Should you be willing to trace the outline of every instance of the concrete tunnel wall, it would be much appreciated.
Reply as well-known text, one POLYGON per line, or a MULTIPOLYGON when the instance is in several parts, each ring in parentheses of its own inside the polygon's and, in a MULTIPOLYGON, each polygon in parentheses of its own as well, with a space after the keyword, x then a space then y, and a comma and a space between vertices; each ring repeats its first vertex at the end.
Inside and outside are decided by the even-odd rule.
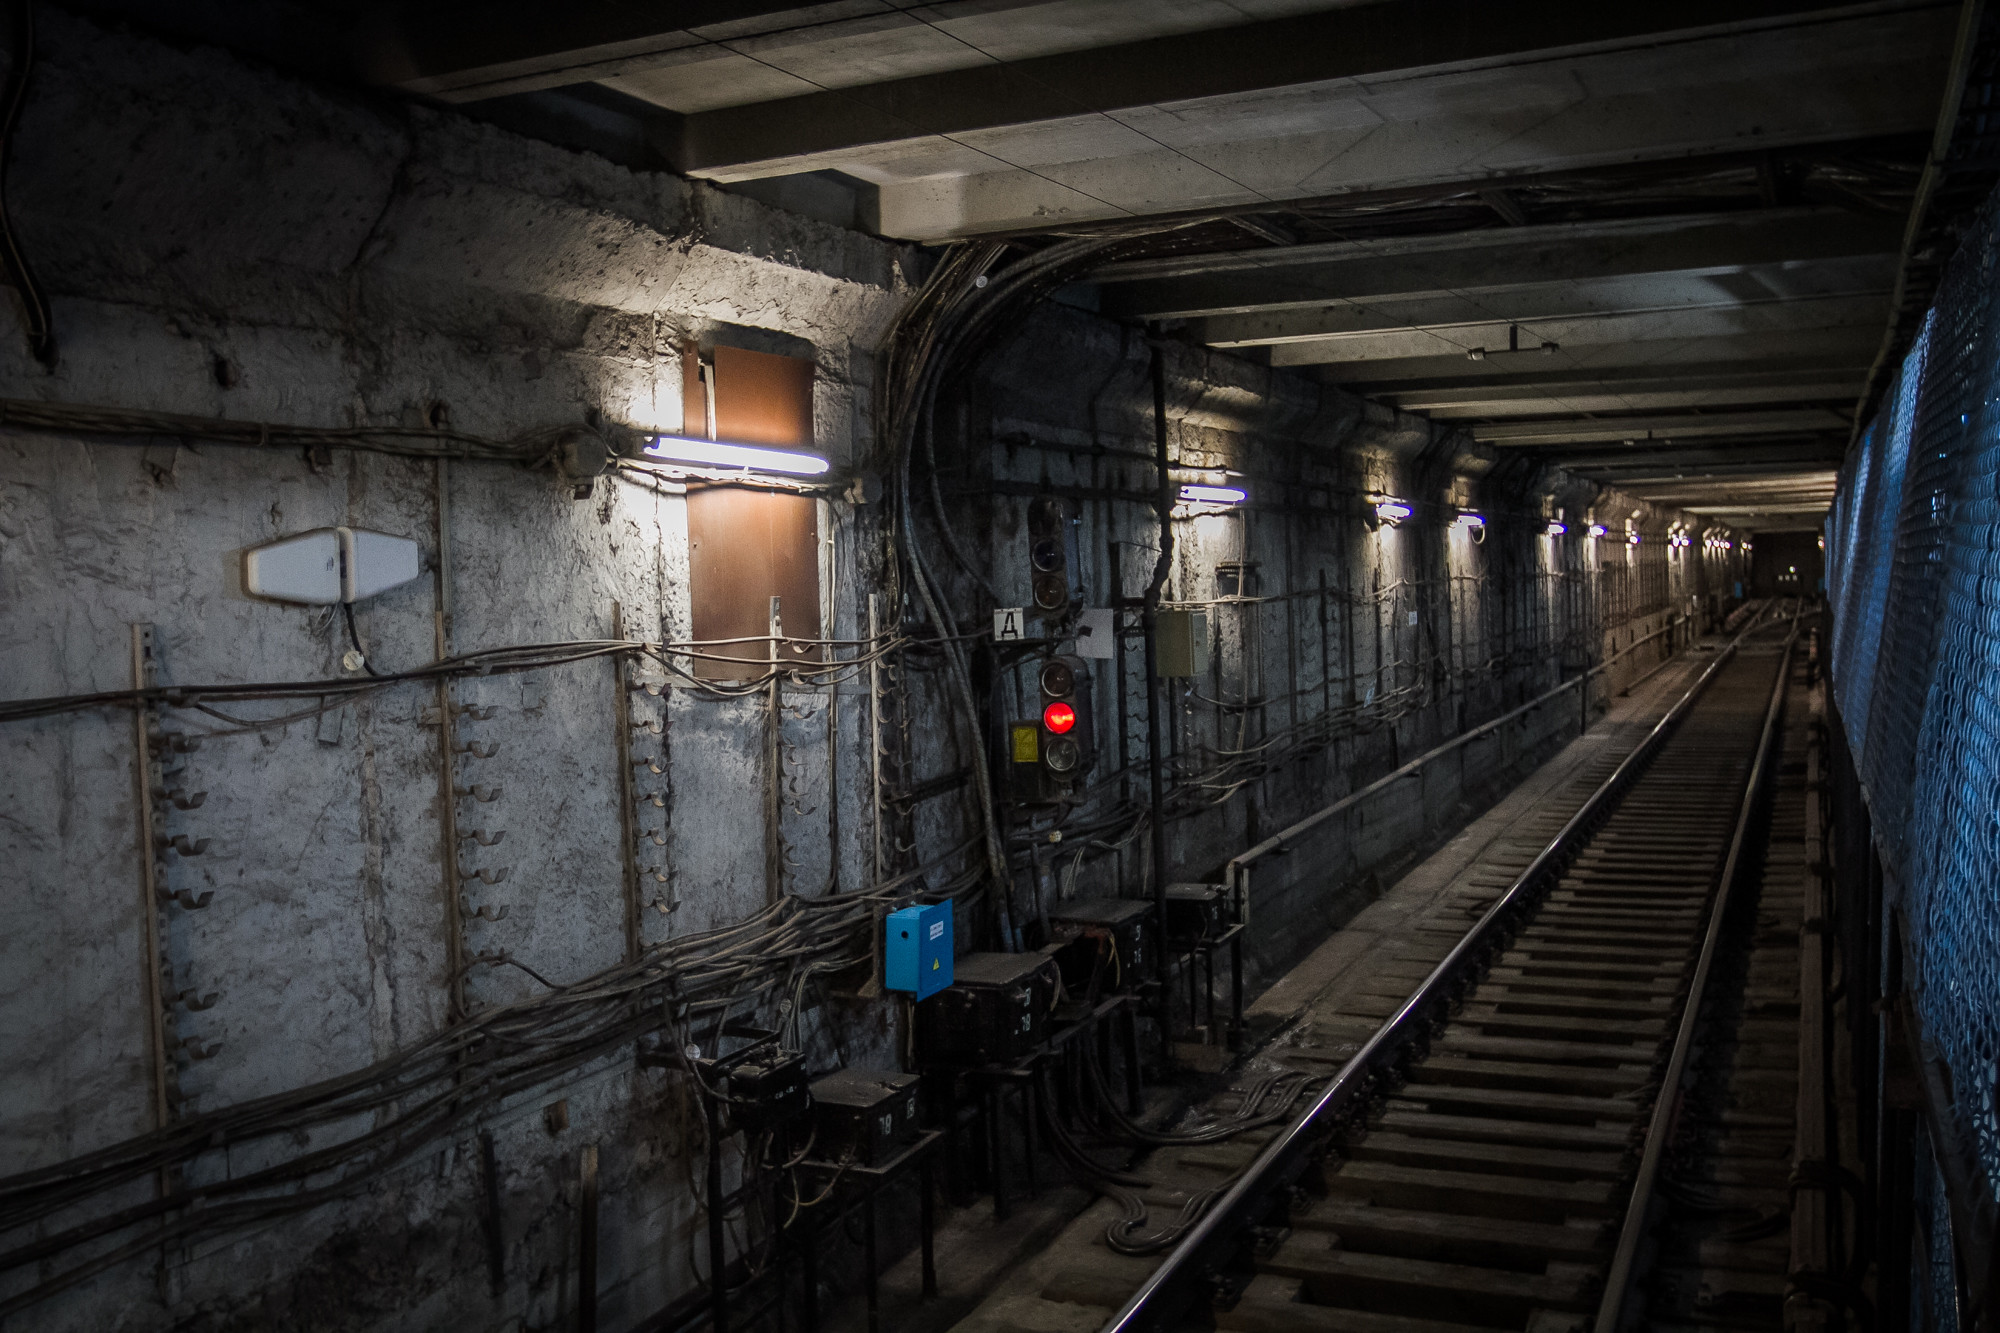
MULTIPOLYGON (((868 458, 874 351, 921 268, 915 252, 657 173, 637 173, 433 110, 315 87, 214 51, 170 46, 50 10, 8 187, 20 239, 51 294, 63 353, 52 374, 0 335, 0 396, 305 424, 416 423, 442 408, 455 427, 496 437, 600 415, 642 429, 680 420, 679 341, 700 337, 814 356, 817 443, 843 469, 868 458)), ((0 431, 0 676, 9 699, 130 687, 130 626, 154 626, 166 684, 337 677, 347 636, 337 615, 248 600, 232 580, 235 552, 280 535, 341 523, 418 537, 427 577, 355 608, 359 634, 390 668, 428 662, 441 609, 457 649, 609 636, 614 601, 635 637, 688 639, 686 503, 677 495, 609 480, 580 502, 544 471, 430 463, 336 450, 329 461, 166 438, 135 444, 0 431), (438 559, 450 561, 452 601, 437 602, 438 559), (435 542, 441 497, 451 513, 449 550, 435 542)), ((170 888, 215 894, 202 910, 165 912, 170 989, 218 999, 177 1014, 175 1032, 213 1055, 178 1060, 188 1110, 211 1109, 357 1069, 436 1030, 448 1018, 435 692, 409 685, 274 728, 174 712, 176 730, 211 731, 172 779, 208 798, 164 830, 212 840, 199 857, 166 856, 170 888)), ((493 1120, 507 1258, 505 1290, 487 1291, 474 1143, 447 1141, 363 1194, 299 1218, 122 1265, 29 1313, 24 1326, 53 1329, 557 1327, 574 1307, 576 1150, 597 1142, 604 1157, 603 1320, 623 1329, 695 1288, 688 1088, 624 1056, 524 1096, 493 1120)), ((132 715, 110 710, 9 725, 0 736, 0 840, 16 891, 0 899, 0 1026, 10 1042, 0 1093, 0 1175, 51 1165, 151 1128, 132 715)), ((455 703, 493 712, 462 724, 461 782, 499 792, 461 805, 460 826, 508 834, 462 863, 509 873, 468 900, 508 912, 466 925, 467 952, 498 951, 566 983, 623 957, 613 667, 599 661, 456 684, 455 703)), ((1195 350, 1173 353, 1170 406, 1181 463, 1528 512, 1623 503, 1569 477, 1495 475, 1493 459, 1440 430, 1290 374, 1195 350)), ((953 501, 976 524, 1004 599, 1022 503, 992 483, 1087 485, 1097 448, 1151 451, 1144 350, 1127 331, 1079 310, 1048 309, 970 394, 956 475, 984 496, 953 501)), ((764 904, 762 704, 670 689, 632 696, 665 768, 640 819, 662 871, 643 912, 648 942, 741 920, 764 904)), ((1174 830, 1177 871, 1205 875, 1237 848, 1554 678, 1546 657, 1424 691, 1408 711, 1256 781, 1174 830)), ((1218 554, 1260 561, 1268 585, 1296 589, 1322 567, 1395 582, 1422 561, 1489 578, 1504 545, 1524 598, 1554 586, 1528 532, 1467 552, 1423 524, 1386 539, 1349 514, 1254 506, 1247 518, 1190 518, 1170 597, 1210 599, 1218 554)), ((823 690, 788 694, 785 747, 800 781, 783 818, 794 892, 867 883, 871 868, 864 689, 843 686, 834 729, 823 690)), ((823 508, 834 637, 859 637, 879 561, 880 512, 835 500, 823 508)), ((1211 688, 1264 693, 1315 628, 1228 609, 1211 688)), ((901 1061, 900 1003, 826 1003, 807 1022, 815 1065, 901 1061)), ((1474 794, 1439 788, 1356 857, 1361 873, 1443 833, 1474 794)), ((1090 514, 1089 551, 1152 541, 1143 509, 1106 500, 1090 514)), ((969 762, 948 730, 918 728, 909 761, 919 779, 969 762)), ((468 974, 469 1001, 498 1004, 538 989, 517 969, 495 965, 468 974)), ((913 832, 930 849, 964 835, 962 800, 921 808, 913 832)), ((1094 860, 1068 892, 1132 888, 1142 867, 1127 856, 1094 860)), ((1176 744, 1214 743, 1222 715, 1181 699, 1176 744)), ((1111 582, 1107 559, 1093 564, 1094 593, 1134 595, 1144 561, 1111 582)), ((1325 928, 1359 905, 1351 890, 1301 904, 1325 928)), ((1593 594, 1560 612, 1567 633, 1605 630, 1593 594)), ((255 1159, 224 1144, 195 1170, 243 1172, 255 1159)), ((1260 936, 1259 960, 1276 967, 1305 935, 1260 936)), ((1471 625, 1441 593, 1425 612, 1471 625)), ((1348 635, 1354 660, 1374 654, 1372 632, 1348 635)), ((35 1278, 0 1276, 0 1298, 35 1278)))

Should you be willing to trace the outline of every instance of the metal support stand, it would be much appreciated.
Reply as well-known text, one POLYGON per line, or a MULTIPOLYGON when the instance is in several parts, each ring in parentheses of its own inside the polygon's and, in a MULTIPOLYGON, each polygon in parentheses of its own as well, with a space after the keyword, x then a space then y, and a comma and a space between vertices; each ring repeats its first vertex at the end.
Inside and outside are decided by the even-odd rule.
MULTIPOLYGON (((1186 973, 1190 1024, 1199 1016, 1203 1016, 1210 1043, 1214 1042, 1217 1029, 1215 985, 1215 954, 1227 945, 1232 973, 1230 992, 1230 1020, 1224 1039, 1229 1049, 1239 1049, 1243 1031, 1242 941, 1246 928, 1241 924, 1232 924, 1212 939, 1190 943, 1181 940, 1176 955, 1186 973)), ((1169 944, 1170 951, 1177 946, 1169 944)))
MULTIPOLYGON (((439 675, 436 686, 436 722, 439 738, 441 865, 444 893, 444 928, 448 982, 448 1017, 453 1023, 466 1017, 466 947, 460 883, 454 717, 457 711, 448 675, 439 675)), ((435 578, 434 659, 443 662, 451 653, 451 615, 449 466, 442 457, 435 462, 435 507, 437 558, 435 578)))
POLYGON ((765 761, 766 897, 767 906, 781 900, 784 889, 784 856, 782 826, 783 773, 782 769, 781 620, 781 599, 773 595, 769 600, 769 681, 765 761))
POLYGON ((699 1098, 703 1108, 707 1140, 706 1174, 705 1179, 711 1322, 712 1333, 728 1333, 729 1319, 725 1250, 725 1228, 720 1124, 713 1098, 703 1094, 699 1098))
MULTIPOLYGON (((172 1073, 167 1052, 172 1017, 166 1008, 165 986, 169 965, 164 953, 160 918, 165 896, 157 828, 156 790, 165 790, 158 757, 153 752, 152 736, 158 729, 158 712, 143 702, 135 705, 136 803, 139 816, 139 853, 141 869, 141 915, 144 939, 142 967, 152 1079, 152 1112, 154 1129, 163 1129, 174 1115, 172 1073)), ((153 627, 147 623, 131 625, 132 684, 135 690, 147 690, 156 684, 157 663, 153 627)), ((175 1189, 172 1168, 162 1168, 158 1183, 161 1196, 175 1189)))
MULTIPOLYGON (((624 901, 624 927, 627 962, 636 961, 642 949, 642 892, 638 854, 638 831, 632 748, 632 722, 630 702, 632 654, 621 652, 613 655, 615 752, 617 761, 624 901)), ((611 603, 611 633, 614 640, 623 642, 626 636, 621 603, 611 603)))
POLYGON ((829 1177, 828 1190, 838 1189, 851 1182, 860 1186, 846 1203, 836 1203, 824 1220, 807 1225, 799 1245, 803 1291, 802 1324, 807 1332, 819 1328, 818 1283, 820 1238, 854 1210, 861 1209, 863 1225, 864 1292, 870 1333, 880 1333, 879 1262, 876 1198, 886 1185, 913 1166, 918 1170, 922 1298, 935 1299, 939 1293, 935 1261, 934 1151, 947 1137, 943 1131, 929 1130, 884 1162, 872 1166, 810 1158, 798 1164, 797 1171, 829 1177))
POLYGON ((581 1149, 580 1160, 579 1312, 578 1333, 598 1333, 598 1251, 599 1161, 597 1144, 588 1144, 581 1149))
MULTIPOLYGON (((1164 790, 1159 668, 1157 648, 1159 602, 1171 568, 1173 545, 1172 514, 1174 491, 1170 476, 1165 401, 1165 373, 1161 348, 1156 340, 1151 347, 1150 368, 1153 394, 1156 483, 1155 509, 1159 532, 1157 561, 1143 602, 1144 665, 1147 712, 1150 844, 1155 931, 1162 940, 1166 933, 1166 892, 1169 876, 1164 790)), ((1166 951, 1160 950, 1156 967, 1162 1059, 1171 1064, 1172 1044, 1166 951)))

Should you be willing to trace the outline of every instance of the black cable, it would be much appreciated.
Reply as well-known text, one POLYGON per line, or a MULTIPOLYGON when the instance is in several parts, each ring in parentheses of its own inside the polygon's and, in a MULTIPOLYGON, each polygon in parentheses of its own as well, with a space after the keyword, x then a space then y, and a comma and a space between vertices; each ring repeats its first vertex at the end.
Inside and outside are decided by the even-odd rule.
POLYGON ((98 435, 142 443, 161 436, 194 439, 222 445, 262 449, 308 447, 356 449, 405 457, 507 462, 533 467, 551 466, 565 443, 583 435, 596 439, 615 456, 624 447, 616 429, 584 424, 563 424, 538 428, 503 440, 432 426, 356 426, 322 427, 207 417, 145 409, 133 409, 28 399, 0 398, 0 425, 16 429, 70 435, 98 435))
MULTIPOLYGON (((487 1009, 364 1070, 212 1112, 189 1115, 158 1130, 45 1168, 0 1178, 0 1232, 41 1232, 0 1254, 0 1272, 36 1264, 40 1281, 0 1301, 1 1319, 158 1245, 234 1227, 265 1224, 353 1194, 446 1137, 463 1131, 503 1101, 626 1048, 641 1036, 773 995, 800 966, 863 963, 879 909, 902 892, 904 876, 828 901, 787 898, 741 923, 654 946, 636 960, 532 998, 487 1009), (208 1151, 260 1140, 274 1151, 267 1167, 226 1178, 188 1178, 169 1195, 121 1207, 122 1187, 193 1161, 208 1151), (309 1129, 374 1122, 348 1139, 312 1148, 309 1129), (46 1261, 122 1235, 113 1247, 54 1270, 46 1261), (52 1234, 40 1228, 60 1215, 66 1222, 52 1234)), ((977 870, 948 878, 931 892, 963 899, 979 876, 977 870)), ((970 848, 963 844, 910 874, 928 877, 970 848)))
POLYGON ((368 653, 359 640, 351 603, 343 601, 341 606, 350 642, 364 669, 369 676, 379 679, 383 676, 373 666, 368 653))
MULTIPOLYGON (((774 673, 817 684, 838 683, 842 671, 858 668, 903 646, 901 640, 886 638, 854 657, 785 667, 731 687, 693 678, 675 660, 738 662, 742 660, 699 650, 696 643, 655 643, 620 640, 590 640, 509 646, 460 654, 416 669, 376 674, 373 680, 344 677, 317 680, 211 685, 166 686, 0 701, 0 724, 105 707, 129 707, 140 704, 203 708, 202 700, 311 699, 366 693, 399 683, 526 672, 582 662, 620 653, 638 653, 651 657, 677 678, 674 684, 714 697, 735 697, 763 692, 774 673)), ((225 719, 244 726, 276 725, 291 719, 225 719)), ((819 645, 838 647, 869 641, 817 640, 819 645)))
POLYGON ((37 360, 52 370, 57 362, 57 348, 50 305, 15 236, 5 192, 7 171, 12 162, 14 133, 25 98, 34 60, 34 25, 33 0, 17 0, 14 9, 12 61, 5 93, 4 109, 0 111, 0 261, 4 261, 8 279, 21 301, 30 349, 37 360))

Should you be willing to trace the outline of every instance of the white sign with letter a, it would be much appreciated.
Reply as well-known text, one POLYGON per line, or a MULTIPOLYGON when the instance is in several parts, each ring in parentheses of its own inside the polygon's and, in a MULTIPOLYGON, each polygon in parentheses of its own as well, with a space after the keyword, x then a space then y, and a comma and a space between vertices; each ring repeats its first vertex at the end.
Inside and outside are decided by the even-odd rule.
POLYGON ((996 642, 1023 641, 1026 637, 1024 608, 996 608, 993 613, 993 637, 996 642))

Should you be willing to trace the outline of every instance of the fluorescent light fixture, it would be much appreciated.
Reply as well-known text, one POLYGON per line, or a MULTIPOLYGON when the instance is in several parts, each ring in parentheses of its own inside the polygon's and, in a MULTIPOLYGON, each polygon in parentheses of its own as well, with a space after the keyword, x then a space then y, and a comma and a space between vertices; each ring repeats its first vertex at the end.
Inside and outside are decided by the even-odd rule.
POLYGON ((1628 539, 1630 544, 1634 546, 1641 544, 1641 535, 1637 530, 1628 531, 1628 539))
POLYGON ((1179 497, 1182 502, 1222 504, 1241 504, 1247 499, 1247 494, 1243 489, 1230 487, 1186 484, 1180 487, 1179 497))
POLYGON ((653 458, 705 467, 738 468, 750 471, 783 473, 789 475, 814 476, 826 473, 830 466, 827 459, 813 454, 668 435, 658 435, 642 451, 653 458))
POLYGON ((1377 517, 1382 520, 1393 523, 1409 518, 1413 511, 1411 505, 1391 497, 1386 497, 1377 501, 1374 507, 1377 517))
POLYGON ((1550 537, 1559 537, 1565 535, 1567 531, 1566 525, 1558 521, 1551 521, 1546 525, 1545 534, 1550 537))
POLYGON ((1606 533, 1607 529, 1603 524, 1591 523, 1588 528, 1588 535, 1592 538, 1602 538, 1606 533))
POLYGON ((1482 515, 1472 511, 1461 511, 1454 521, 1453 526, 1462 529, 1483 528, 1485 521, 1482 515))

